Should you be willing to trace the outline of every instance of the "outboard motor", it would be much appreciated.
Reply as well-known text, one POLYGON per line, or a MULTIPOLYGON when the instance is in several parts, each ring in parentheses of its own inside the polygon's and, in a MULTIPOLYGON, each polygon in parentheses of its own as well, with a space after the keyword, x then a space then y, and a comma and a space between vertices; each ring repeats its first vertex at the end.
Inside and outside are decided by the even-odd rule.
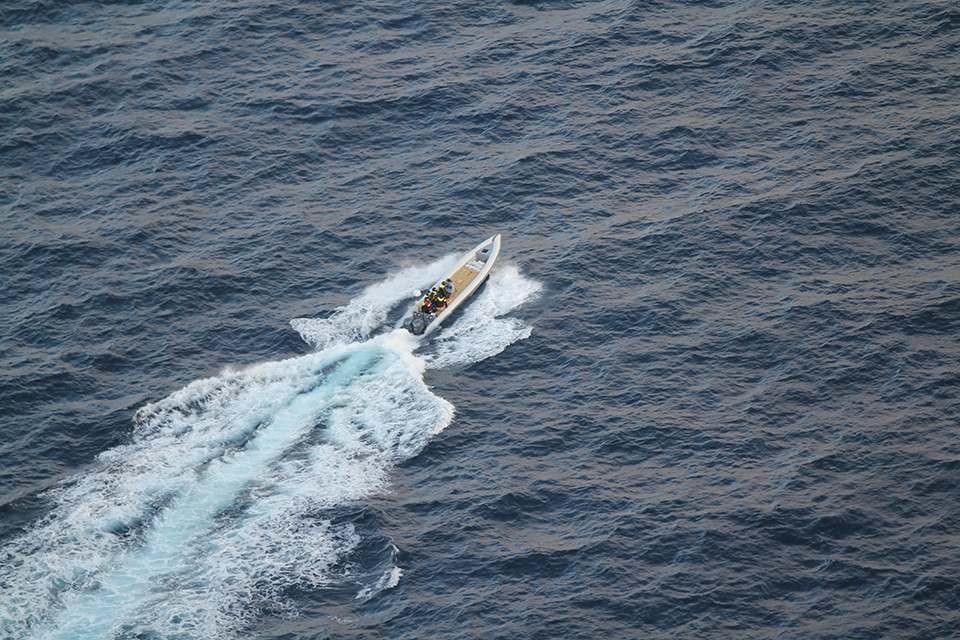
POLYGON ((428 323, 422 312, 416 312, 403 321, 403 327, 411 333, 415 335, 423 335, 428 323))

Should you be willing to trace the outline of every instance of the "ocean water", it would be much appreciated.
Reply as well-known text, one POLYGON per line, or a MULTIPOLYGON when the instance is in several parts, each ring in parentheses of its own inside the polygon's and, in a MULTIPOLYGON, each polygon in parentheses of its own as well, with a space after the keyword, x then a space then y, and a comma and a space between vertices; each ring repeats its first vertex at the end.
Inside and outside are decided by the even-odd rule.
POLYGON ((15 639, 748 638, 957 638, 960 622, 960 9, 952 2, 717 1, 329 2, 3 0, 0 17, 0 637, 15 639), (449 324, 423 341, 392 329, 415 289, 436 280, 463 251, 495 233, 503 234, 503 252, 488 282, 449 324))

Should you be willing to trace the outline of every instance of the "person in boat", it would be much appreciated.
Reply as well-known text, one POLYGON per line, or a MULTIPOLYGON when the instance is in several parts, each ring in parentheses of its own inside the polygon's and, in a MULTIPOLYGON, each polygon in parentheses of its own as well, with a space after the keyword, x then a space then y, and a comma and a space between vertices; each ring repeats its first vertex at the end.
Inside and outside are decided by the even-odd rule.
POLYGON ((422 300, 419 305, 419 310, 423 313, 430 314, 435 313, 434 305, 434 301, 432 296, 432 292, 428 292, 424 296, 422 300))
POLYGON ((450 291, 449 293, 447 281, 445 281, 433 290, 433 303, 438 312, 443 310, 447 305, 449 301, 450 291))
POLYGON ((447 302, 446 298, 440 290, 436 287, 434 287, 425 295, 423 300, 421 303, 421 310, 425 313, 437 314, 445 308, 447 302))

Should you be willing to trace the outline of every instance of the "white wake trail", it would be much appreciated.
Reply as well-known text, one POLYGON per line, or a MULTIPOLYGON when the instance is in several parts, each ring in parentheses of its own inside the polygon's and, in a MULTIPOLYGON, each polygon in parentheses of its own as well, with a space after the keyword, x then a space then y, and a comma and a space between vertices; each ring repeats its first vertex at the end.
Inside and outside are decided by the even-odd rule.
MULTIPOLYGON (((139 411, 131 442, 102 453, 96 466, 48 493, 53 509, 25 533, 0 548, 0 636, 51 640, 144 637, 192 638, 243 637, 261 613, 296 614, 290 590, 317 591, 342 578, 344 562, 362 541, 353 525, 336 522, 330 511, 385 490, 392 467, 416 454, 453 419, 454 407, 430 392, 422 380, 425 369, 487 358, 531 332, 520 320, 499 318, 534 295, 540 288, 509 267, 495 273, 460 318, 438 337, 434 353, 426 358, 414 354, 423 343, 404 331, 390 331, 386 314, 414 288, 439 277, 450 265, 447 258, 425 267, 408 270, 372 288, 327 319, 293 321, 317 352, 200 380, 139 411)), ((403 571, 391 561, 355 596, 364 601, 397 584, 403 571)))

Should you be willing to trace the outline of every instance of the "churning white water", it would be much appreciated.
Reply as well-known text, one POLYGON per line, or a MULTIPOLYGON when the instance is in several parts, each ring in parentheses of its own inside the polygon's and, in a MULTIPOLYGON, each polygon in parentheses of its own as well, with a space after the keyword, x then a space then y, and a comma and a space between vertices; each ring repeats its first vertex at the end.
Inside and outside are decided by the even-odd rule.
MULTIPOLYGON (((95 467, 48 493, 54 508, 38 523, 3 549, 0 569, 0 631, 15 638, 78 639, 147 636, 210 638, 240 633, 263 610, 296 614, 290 591, 321 589, 342 575, 337 569, 362 540, 353 525, 335 523, 329 510, 384 490, 391 466, 414 455, 453 420, 454 406, 429 391, 422 378, 425 368, 469 363, 496 354, 531 331, 517 320, 497 318, 535 294, 540 286, 521 277, 514 267, 497 271, 455 323, 439 336, 437 349, 427 359, 414 354, 421 342, 404 331, 388 329, 387 314, 414 289, 448 269, 449 257, 420 269, 408 269, 369 290, 324 320, 296 319, 292 324, 317 352, 197 381, 139 412, 131 442, 102 453, 95 467)), ((391 560, 380 576, 358 590, 358 598, 368 599, 398 583, 403 573, 391 560)))

